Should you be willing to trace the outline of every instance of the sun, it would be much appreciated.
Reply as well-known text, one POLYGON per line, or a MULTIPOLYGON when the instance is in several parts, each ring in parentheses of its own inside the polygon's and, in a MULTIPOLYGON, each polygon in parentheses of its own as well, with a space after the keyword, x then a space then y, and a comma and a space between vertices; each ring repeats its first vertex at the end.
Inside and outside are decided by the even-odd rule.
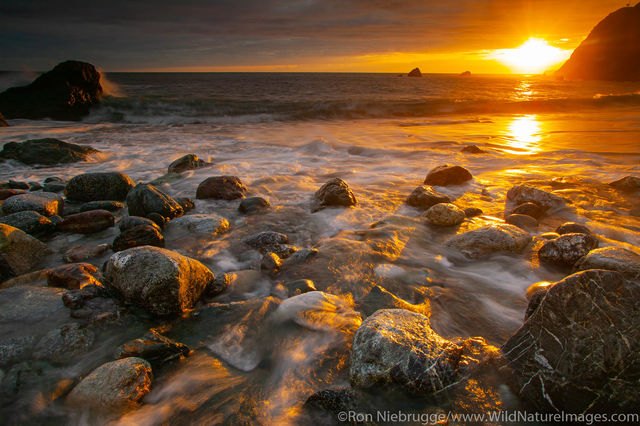
POLYGON ((489 55, 491 59, 495 59, 506 65, 515 73, 532 74, 538 74, 542 73, 551 67, 560 63, 569 58, 571 51, 558 48, 549 44, 546 40, 532 37, 516 49, 503 49, 495 50, 489 55))

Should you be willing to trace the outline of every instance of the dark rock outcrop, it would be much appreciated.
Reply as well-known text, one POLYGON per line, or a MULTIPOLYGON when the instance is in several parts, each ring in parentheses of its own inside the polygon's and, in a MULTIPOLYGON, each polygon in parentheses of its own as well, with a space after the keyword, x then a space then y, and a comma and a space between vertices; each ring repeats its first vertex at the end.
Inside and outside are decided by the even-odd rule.
POLYGON ((333 178, 325 183, 313 196, 311 202, 311 211, 314 212, 321 210, 327 207, 346 207, 355 206, 357 203, 357 199, 348 185, 345 181, 339 178, 333 178))
POLYGON ((181 173, 188 170, 193 170, 199 168, 205 167, 211 164, 199 159, 195 154, 187 154, 172 162, 168 167, 168 173, 175 173, 173 174, 181 173))
POLYGON ((634 192, 640 190, 640 177, 632 176, 627 176, 616 181, 610 183, 609 185, 621 191, 626 192, 634 192))
POLYGON ((237 176, 215 176, 214 177, 210 177, 201 182, 197 189, 196 194, 196 199, 213 199, 232 200, 240 198, 244 198, 247 188, 237 176))
POLYGON ((100 152, 92 147, 68 143, 54 138, 28 140, 22 143, 14 142, 10 142, 5 144, 0 152, 0 160, 13 159, 28 165, 52 165, 82 161, 86 161, 90 156, 100 152))
POLYGON ((100 101, 103 92, 100 82, 100 75, 93 65, 84 62, 74 61, 67 61, 57 65, 51 70, 41 75, 30 84, 26 86, 10 88, 0 94, 0 109, 8 119, 18 118, 33 119, 51 118, 58 120, 79 120, 88 113, 91 106, 96 104, 100 101))
POLYGON ((124 201, 129 191, 134 188, 135 184, 130 177, 125 174, 118 172, 99 172, 82 174, 74 177, 68 182, 65 188, 65 194, 68 199, 76 201, 94 201, 109 200, 124 201))
POLYGON ((408 77, 422 77, 422 74, 419 68, 417 67, 413 69, 408 73, 408 77))
POLYGON ((570 276, 550 286, 522 327, 509 339, 501 349, 508 361, 508 367, 514 374, 512 388, 526 404, 541 412, 602 413, 622 413, 637 412, 640 393, 637 383, 640 367, 640 314, 637 301, 640 296, 640 287, 627 282, 621 274, 612 271, 588 270, 570 276))
POLYGON ((567 79, 591 80, 635 81, 640 80, 640 2, 634 7, 624 7, 610 14, 596 25, 584 41, 576 48, 567 62, 555 73, 567 79))
POLYGON ((441 186, 460 185, 472 179, 471 173, 466 169, 460 166, 445 164, 432 169, 427 175, 424 181, 425 185, 441 186))
POLYGON ((156 223, 150 219, 144 217, 134 216, 126 216, 121 219, 118 223, 119 228, 121 232, 123 232, 131 228, 142 225, 149 225, 156 228, 159 232, 160 228, 156 223))
POLYGON ((150 184, 139 184, 128 193, 126 199, 129 215, 136 216, 146 217, 155 212, 165 218, 173 218, 181 216, 183 212, 182 206, 172 197, 150 184))

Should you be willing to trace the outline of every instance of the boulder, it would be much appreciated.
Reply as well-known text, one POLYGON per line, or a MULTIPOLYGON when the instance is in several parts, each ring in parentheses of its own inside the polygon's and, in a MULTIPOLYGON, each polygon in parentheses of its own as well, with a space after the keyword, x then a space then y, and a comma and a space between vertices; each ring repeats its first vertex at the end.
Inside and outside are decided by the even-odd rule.
POLYGON ((599 243, 597 239, 590 234, 572 233, 562 235, 558 238, 547 242, 539 249, 538 254, 541 263, 545 263, 560 266, 571 267, 581 258, 597 247, 599 243))
POLYGON ((487 152, 474 145, 468 145, 470 146, 466 146, 463 148, 461 150, 462 153, 477 154, 482 154, 487 152))
POLYGON ((210 177, 201 182, 197 189, 196 194, 196 199, 213 199, 232 200, 245 197, 247 189, 240 179, 235 176, 213 176, 215 177, 210 177))
POLYGON ((157 228, 149 225, 139 225, 124 231, 113 240, 112 247, 114 253, 135 247, 144 246, 164 247, 165 244, 163 235, 159 232, 157 228))
POLYGON ((94 201, 109 200, 124 201, 128 193, 135 185, 131 178, 125 174, 118 172, 100 172, 96 173, 86 173, 73 177, 67 184, 65 188, 65 195, 69 200, 80 201, 94 201))
POLYGON ((113 226, 115 222, 115 217, 111 212, 104 210, 93 210, 75 214, 64 217, 62 221, 57 225, 57 229, 62 232, 87 234, 99 232, 113 226))
POLYGON ((0 159, 11 159, 16 160, 28 165, 54 165, 88 160, 90 156, 99 152, 99 151, 88 146, 78 145, 51 138, 28 140, 22 143, 12 142, 6 143, 0 153, 0 159))
POLYGON ((208 283, 203 293, 203 297, 211 298, 216 296, 226 290, 231 285, 232 279, 232 275, 228 274, 223 274, 216 276, 216 278, 208 283))
POLYGON ((1 189, 0 190, 0 200, 4 200, 15 195, 24 194, 26 194, 24 190, 8 188, 3 188, 1 189))
POLYGON ((21 230, 29 234, 37 237, 47 235, 55 231, 56 226, 54 224, 50 219, 34 211, 20 211, 22 212, 13 213, 6 216, 0 217, 0 223, 12 226, 21 230))
POLYGON ((10 180, 8 182, 8 187, 14 189, 28 190, 30 189, 30 185, 26 182, 10 180))
POLYGON ((565 206, 565 201, 561 198, 549 192, 525 185, 518 185, 511 188, 507 193, 507 202, 509 202, 519 206, 524 203, 530 202, 538 205, 548 210, 553 209, 560 208, 565 206))
POLYGON ((76 323, 71 323, 52 330, 42 337, 34 349, 34 358, 48 361, 56 363, 64 363, 77 356, 88 351, 93 344, 95 339, 94 333, 90 330, 81 326, 76 323))
POLYGON ((175 252, 156 247, 144 246, 121 251, 112 255, 108 262, 104 273, 111 286, 121 294, 125 301, 140 307, 157 316, 165 316, 181 313, 193 307, 207 285, 214 277, 210 270, 199 262, 175 252))
POLYGON ((313 291, 317 291, 313 281, 306 279, 301 279, 297 280, 284 283, 283 286, 286 289, 288 297, 291 297, 305 293, 313 291))
POLYGON ((246 214, 252 214, 260 212, 268 209, 272 206, 267 200, 261 197, 251 197, 242 199, 237 210, 241 213, 246 214))
POLYGON ((634 192, 640 190, 640 177, 631 176, 627 176, 616 181, 610 183, 609 185, 621 191, 626 192, 634 192))
POLYGON ((183 209, 183 212, 186 213, 191 210, 195 209, 195 203, 193 199, 186 197, 182 197, 175 200, 180 204, 180 205, 183 209))
POLYGON ((422 74, 419 68, 417 67, 413 69, 408 73, 408 77, 422 77, 422 74))
POLYGON ((411 393, 428 396, 440 393, 468 376, 472 371, 497 353, 497 349, 489 345, 482 338, 470 338, 465 340, 453 341, 446 340, 432 330, 429 319, 424 315, 401 309, 383 309, 376 312, 365 320, 357 331, 353 340, 350 364, 350 382, 354 388, 375 389, 382 385, 395 385, 411 393))
POLYGON ((166 218, 173 218, 181 216, 184 213, 182 208, 178 202, 170 196, 152 185, 148 184, 139 184, 128 193, 126 199, 129 215, 134 216, 141 216, 146 217, 152 213, 156 213, 166 218))
POLYGON ((205 167, 211 164, 199 159, 195 154, 187 154, 172 162, 168 167, 168 173, 181 173, 188 170, 193 170, 199 168, 205 167))
POLYGON ((591 234, 591 231, 584 225, 573 222, 566 222, 559 226, 555 231, 556 233, 561 235, 570 233, 574 233, 591 234))
POLYGON ((79 120, 88 113, 91 106, 96 104, 100 101, 103 92, 100 82, 100 75, 93 65, 84 62, 74 61, 67 61, 59 64, 51 70, 41 75, 30 84, 26 86, 10 88, 0 94, 0 109, 8 119, 18 118, 35 119, 51 118, 57 120, 79 120))
POLYGON ((604 247, 592 250, 575 264, 575 269, 579 271, 591 269, 601 269, 619 272, 628 279, 635 280, 640 280, 640 255, 625 249, 617 247, 604 247))
POLYGON ((544 215, 549 208, 541 206, 533 202, 526 202, 519 205, 512 210, 510 214, 515 214, 526 215, 536 219, 538 219, 544 215))
POLYGON ((2 211, 3 215, 8 215, 14 213, 26 211, 34 211, 45 216, 62 215, 64 205, 62 199, 58 194, 41 192, 39 193, 28 193, 16 195, 8 198, 2 203, 2 211))
POLYGON ((135 408, 140 405, 140 401, 150 390, 152 379, 152 367, 145 359, 134 357, 130 357, 102 364, 87 376, 77 385, 71 391, 66 400, 68 405, 100 412, 122 412, 135 408))
POLYGON ((455 250, 472 259, 482 258, 495 253, 516 253, 521 251, 531 242, 531 237, 529 233, 517 227, 507 224, 494 224, 459 234, 448 240, 444 245, 455 250))
POLYGON ((170 221, 167 226, 167 230, 180 229, 184 231, 202 236, 213 236, 225 233, 229 231, 230 227, 228 220, 215 214, 196 214, 192 215, 187 215, 170 221))
POLYGON ((63 260, 68 263, 72 263, 81 262, 101 256, 103 254, 110 249, 109 244, 103 243, 105 244, 93 245, 86 245, 74 246, 69 249, 65 252, 63 256, 63 260))
POLYGON ((156 228, 159 232, 161 228, 152 220, 144 217, 134 216, 126 216, 121 219, 118 223, 119 228, 121 232, 123 232, 131 228, 142 225, 149 225, 156 228))
POLYGON ((412 304, 396 296, 392 293, 381 287, 376 284, 365 297, 358 301, 356 305, 358 310, 366 316, 369 316, 382 309, 401 309, 422 314, 428 317, 431 315, 429 302, 418 305, 412 304))
POLYGON ((460 166, 445 164, 432 169, 427 175, 424 181, 424 185, 442 186, 461 185, 473 178, 470 172, 466 169, 460 166))
POLYGON ((123 344, 116 351, 116 357, 120 359, 131 357, 136 357, 144 359, 149 362, 154 369, 156 369, 169 362, 179 359, 188 355, 190 351, 188 346, 174 341, 160 334, 156 330, 151 330, 142 337, 123 344))
POLYGON ((284 234, 272 231, 265 231, 243 239, 242 242, 250 247, 259 251, 260 253, 265 254, 272 252, 276 254, 281 258, 286 258, 296 251, 296 248, 288 244, 290 239, 284 234))
POLYGON ((102 285, 100 281, 101 277, 100 274, 95 266, 87 263, 74 263, 63 265, 47 270, 47 285, 54 287, 58 287, 72 290, 76 289, 80 289, 88 285, 95 285, 100 286, 102 285))
POLYGON ((505 220, 506 223, 516 226, 519 228, 527 230, 530 229, 534 229, 538 227, 538 221, 534 218, 530 216, 523 214, 511 214, 506 217, 505 220))
POLYGON ((420 185, 412 191, 406 201, 406 204, 418 208, 422 210, 426 210, 435 205, 441 203, 448 203, 452 201, 447 195, 439 192, 430 186, 420 185))
POLYGON ((595 413, 635 413, 640 396, 640 390, 637 385, 640 368, 640 313, 637 301, 640 296, 640 287, 627 282, 621 274, 613 271, 587 270, 570 276, 550 286, 522 327, 500 348, 508 362, 508 368, 513 374, 512 388, 527 405, 540 412, 595 413))
POLYGON ((103 200, 99 201, 93 201, 82 204, 79 208, 79 212, 85 212, 94 210, 98 210, 117 211, 125 207, 123 203, 118 201, 103 200))
POLYGON ((439 203, 429 208, 422 216, 430 224, 438 226, 453 226, 458 225, 463 222, 466 216, 464 211, 453 204, 447 203, 439 203))
POLYGON ((282 264, 282 260, 276 253, 268 252, 262 258, 260 264, 260 269, 268 273, 275 273, 281 268, 282 264))
POLYGON ((355 206, 357 203, 357 199, 345 181, 339 178, 333 178, 324 184, 313 196, 311 202, 311 211, 314 212, 318 211, 327 207, 346 207, 355 206))
POLYGON ((479 216, 483 215, 485 213, 479 208, 473 207, 469 207, 464 209, 465 215, 468 218, 479 216))
POLYGON ((39 265, 41 260, 52 252, 47 245, 30 236, 18 229, 8 225, 0 224, 0 254, 16 275, 21 275, 32 270, 39 265))

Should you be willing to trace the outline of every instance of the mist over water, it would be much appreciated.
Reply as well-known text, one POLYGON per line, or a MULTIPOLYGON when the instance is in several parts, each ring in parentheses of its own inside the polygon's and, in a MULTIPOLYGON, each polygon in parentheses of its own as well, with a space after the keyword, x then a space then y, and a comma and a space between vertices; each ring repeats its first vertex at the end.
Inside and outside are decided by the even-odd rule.
MULTIPOLYGON (((521 182, 554 192, 570 201, 567 208, 543 219, 535 234, 551 231, 564 221, 584 222, 601 240, 601 246, 614 245, 637 251, 640 244, 640 204, 636 198, 619 193, 605 184, 624 176, 640 174, 640 86, 628 83, 581 83, 557 81, 540 77, 427 75, 419 80, 388 74, 182 74, 108 73, 108 97, 82 123, 14 120, 0 132, 0 143, 50 137, 97 148, 103 153, 91 162, 36 169, 13 162, 2 163, 0 180, 40 181, 49 176, 67 178, 86 172, 123 170, 137 182, 148 182, 164 175, 170 161, 191 152, 214 166, 185 173, 182 178, 157 185, 172 196, 194 198, 197 185, 209 176, 236 175, 249 187, 249 196, 263 196, 274 208, 264 215, 244 216, 237 213, 237 202, 197 200, 194 213, 216 213, 230 220, 232 232, 217 237, 167 236, 167 248, 201 260, 215 273, 235 275, 231 288, 203 310, 199 319, 182 319, 171 326, 167 335, 196 349, 194 354, 157 379, 142 408, 118 420, 122 425, 203 422, 244 422, 257 417, 267 424, 300 423, 300 406, 312 392, 348 383, 348 356, 353 334, 363 319, 354 307, 376 284, 412 304, 431 304, 433 329, 444 337, 482 336, 498 347, 523 323, 526 288, 537 281, 558 281, 566 274, 540 267, 530 250, 519 256, 498 255, 479 262, 461 262, 444 249, 443 242, 457 233, 503 218, 507 189, 521 182), (441 189, 461 207, 481 207, 485 216, 466 220, 459 228, 443 229, 423 224, 419 211, 403 203, 431 168, 447 163, 465 166, 475 177, 469 184, 441 189), (319 259, 275 279, 257 272, 258 253, 239 249, 241 238, 268 230, 285 233, 297 248, 319 248, 319 259), (324 210, 311 214, 309 207, 310 196, 331 177, 341 177, 350 185, 359 201, 357 208, 324 210), (276 284, 300 278, 313 279, 317 289, 331 294, 301 304, 273 301, 276 284), (487 152, 479 155, 463 154, 460 149, 473 144, 487 152)), ((62 251, 70 244, 94 244, 113 241, 115 229, 92 236, 64 235, 49 243, 62 251)), ((86 421, 66 412, 70 421, 86 421)), ((49 262, 59 262, 59 252, 49 262)))

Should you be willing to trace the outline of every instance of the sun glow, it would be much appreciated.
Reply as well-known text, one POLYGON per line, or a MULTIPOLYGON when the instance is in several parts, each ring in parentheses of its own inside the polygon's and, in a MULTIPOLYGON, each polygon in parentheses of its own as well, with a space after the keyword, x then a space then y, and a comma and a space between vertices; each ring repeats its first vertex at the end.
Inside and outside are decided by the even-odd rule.
POLYGON ((489 55, 490 58, 495 59, 509 67, 513 72, 527 74, 537 74, 542 73, 551 67, 565 61, 571 54, 571 50, 565 50, 552 46, 545 40, 537 38, 531 38, 517 48, 513 49, 504 49, 496 50, 489 55))
POLYGON ((536 115, 524 115, 513 119, 509 124, 507 128, 507 135, 506 139, 508 151, 515 154, 532 154, 540 151, 539 144, 542 138, 540 134, 541 128, 536 115))

